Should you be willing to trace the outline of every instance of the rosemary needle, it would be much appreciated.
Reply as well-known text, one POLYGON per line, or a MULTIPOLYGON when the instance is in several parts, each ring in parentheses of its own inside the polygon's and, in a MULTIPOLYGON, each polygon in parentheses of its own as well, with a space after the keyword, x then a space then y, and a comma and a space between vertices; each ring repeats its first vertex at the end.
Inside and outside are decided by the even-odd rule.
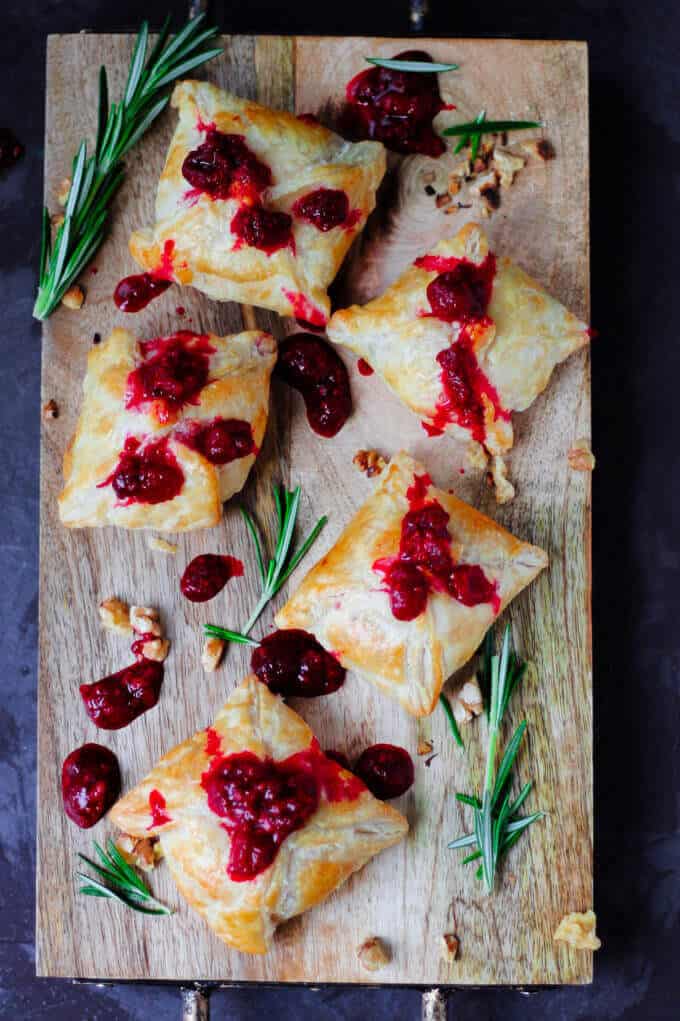
POLYGON ((459 65, 454 63, 440 63, 428 61, 416 61, 403 59, 393 59, 370 57, 365 57, 366 61, 374 65, 391 70, 410 72, 427 73, 441 73, 459 69, 459 65))
POLYGON ((124 858, 112 840, 108 839, 106 852, 95 840, 94 845, 101 865, 82 854, 77 855, 96 873, 96 877, 80 871, 75 874, 85 883, 78 889, 81 894, 115 900, 136 911, 152 915, 171 915, 173 911, 155 899, 146 885, 124 858))

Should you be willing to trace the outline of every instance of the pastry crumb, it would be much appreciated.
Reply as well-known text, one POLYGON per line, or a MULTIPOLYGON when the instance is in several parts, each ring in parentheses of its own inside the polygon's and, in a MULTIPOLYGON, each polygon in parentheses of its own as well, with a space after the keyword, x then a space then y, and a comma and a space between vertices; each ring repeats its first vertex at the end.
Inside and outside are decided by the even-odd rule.
POLYGON ((507 477, 507 467, 502 457, 498 456, 494 456, 491 461, 491 468, 489 474, 490 481, 494 489, 495 497, 498 504, 505 504, 511 501, 515 496, 515 488, 507 477))
POLYGON ((167 554, 172 555, 176 554, 178 548, 176 544, 171 543, 161 537, 153 536, 148 537, 148 546, 152 549, 167 554))
POLYGON ((151 635, 157 637, 162 637, 159 612, 154 608, 134 605, 130 607, 130 623, 133 629, 137 634, 144 635, 151 635))
POLYGON ((465 682, 461 689, 451 697, 452 710, 457 723, 464 724, 483 713, 483 698, 476 673, 469 681, 465 682))
POLYGON ((71 186, 71 179, 67 177, 61 180, 57 193, 57 200, 61 206, 66 206, 68 199, 71 186))
POLYGON ((372 478, 382 473, 387 463, 386 459, 376 450, 358 450, 353 459, 353 463, 361 472, 365 473, 368 478, 372 478))
POLYGON ((453 962, 457 958, 460 944, 458 937, 452 933, 443 934, 441 942, 442 956, 446 961, 453 962))
POLYGON ((170 643, 168 639, 158 637, 154 637, 145 641, 141 645, 141 654, 145 659, 152 660, 156 662, 164 662, 169 653, 170 643))
POLYGON ((83 289, 79 285, 74 285, 66 291, 61 300, 61 304, 72 310, 77 310, 82 307, 85 297, 83 289))
POLYGON ((201 656, 201 662, 205 671, 209 673, 215 672, 219 666, 223 655, 226 644, 225 640, 215 637, 209 637, 205 640, 201 656))
POLYGON ((377 937, 371 937, 364 942, 357 950, 357 954, 360 964, 365 970, 373 972, 379 970, 391 961, 391 955, 385 943, 377 937))
POLYGON ((428 740, 420 740, 417 746, 417 756, 426 756, 432 753, 433 749, 433 743, 428 740))
POLYGON ((59 407, 54 399, 49 399, 43 406, 42 410, 44 419, 56 419, 59 415, 59 407))
POLYGON ((582 471, 593 471, 595 467, 596 462, 587 438, 581 438, 576 440, 568 452, 568 461, 569 465, 573 470, 582 471))
POLYGON ((553 937, 554 941, 565 942, 577 949, 596 950, 601 947, 601 941, 596 935, 596 915, 592 909, 582 913, 576 912, 568 914, 561 920, 553 937))
POLYGON ((514 153, 508 149, 500 146, 495 148, 493 156, 493 165, 498 174, 499 182, 501 188, 507 188, 511 186, 517 173, 524 168, 526 161, 524 157, 514 153))
POLYGON ((118 633, 127 634, 132 633, 132 626, 130 620, 130 613, 128 604, 116 598, 112 597, 102 601, 99 605, 99 614, 101 623, 104 628, 118 633))
POLYGON ((116 845, 123 858, 131 865, 147 872, 153 870, 163 856, 159 839, 155 837, 138 838, 127 834, 120 834, 116 841, 116 845))

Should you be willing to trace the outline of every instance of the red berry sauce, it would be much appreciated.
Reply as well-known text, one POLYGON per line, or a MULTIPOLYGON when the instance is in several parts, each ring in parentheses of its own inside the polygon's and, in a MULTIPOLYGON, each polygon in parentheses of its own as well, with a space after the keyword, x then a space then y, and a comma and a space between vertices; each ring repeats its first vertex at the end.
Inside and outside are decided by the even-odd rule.
POLYGON ((381 800, 388 800, 404 794, 414 783, 414 765, 409 753, 403 748, 389 744, 377 744, 368 748, 362 753, 355 766, 354 771, 363 781, 374 796, 381 800))
MULTIPOLYGON (((383 142, 387 148, 400 153, 417 153, 438 158, 446 149, 445 141, 433 130, 433 119, 441 111, 448 108, 441 97, 436 74, 392 70, 376 66, 357 74, 346 86, 347 103, 341 118, 341 132, 355 139, 373 139, 383 142)), ((397 55, 395 59, 431 62, 430 54, 418 51, 407 51, 397 55)))
POLYGON ((413 484, 407 491, 410 509, 402 519, 400 545, 398 555, 376 560, 372 569, 384 575, 384 586, 389 595, 392 614, 399 620, 408 621, 416 618, 425 610, 430 590, 445 593, 468 607, 491 602, 495 615, 500 610, 497 583, 489 581, 479 565, 457 564, 453 561, 451 536, 448 529, 449 515, 437 500, 426 500, 427 489, 432 484, 429 475, 415 476, 413 484))
POLYGON ((18 161, 24 153, 24 147, 11 130, 4 128, 0 128, 0 171, 11 169, 18 161))
POLYGON ((326 325, 327 319, 326 314, 312 304, 309 298, 300 292, 295 292, 282 287, 282 292, 284 296, 290 303, 292 307, 292 314, 303 328, 321 328, 326 325))
POLYGON ((157 703, 162 685, 164 672, 162 663, 142 658, 137 662, 116 673, 90 684, 80 685, 80 692, 88 715, 98 728, 108 730, 119 729, 126 726, 157 703))
POLYGON ((223 419, 218 417, 211 422, 204 424, 194 421, 185 421, 175 435, 177 440, 202 454, 213 465, 223 465, 251 454, 257 454, 258 449, 255 443, 250 422, 234 419, 223 419))
POLYGON ((173 821, 166 809, 166 802, 165 798, 159 790, 153 789, 149 795, 149 807, 151 818, 151 822, 147 829, 152 829, 166 824, 173 821))
POLYGON ((111 485, 119 500, 125 505, 137 502, 141 503, 156 504, 175 498, 181 492, 185 476, 169 446, 167 437, 145 443, 134 437, 128 437, 115 469, 104 481, 98 484, 98 488, 111 485))
POLYGON ((230 228, 237 238, 236 248, 246 245, 259 249, 270 255, 276 251, 289 246, 294 249, 294 241, 292 233, 292 217, 286 213, 266 209, 258 205, 241 207, 231 221, 230 228))
POLYGON ((279 762, 259 758, 251 752, 246 751, 227 756, 216 755, 201 780, 211 810, 223 820, 223 825, 231 837, 230 855, 226 870, 230 879, 239 882, 251 880, 271 865, 281 845, 290 834, 301 828, 316 811, 323 795, 328 801, 353 800, 365 789, 360 780, 345 773, 339 765, 324 757, 315 739, 308 749, 279 762))
POLYGON ((207 194, 213 199, 225 199, 232 198, 251 203, 256 202, 263 190, 272 184, 271 169, 250 150, 243 136, 236 134, 225 134, 208 125, 206 140, 186 156, 182 166, 182 176, 198 192, 207 194))
POLYGON ((61 779, 63 805, 68 818, 81 828, 89 828, 99 821, 114 803, 120 794, 121 782, 118 762, 113 752, 97 743, 88 743, 71 752, 63 762, 61 779))
POLYGON ((487 329, 493 324, 487 312, 492 295, 496 266, 495 256, 490 253, 480 265, 464 260, 429 255, 416 260, 415 266, 439 273, 426 288, 431 310, 431 315, 445 322, 458 322, 461 328, 456 341, 436 355, 441 370, 442 391, 432 422, 423 424, 430 435, 439 435, 450 421, 468 430, 477 442, 484 444, 486 437, 486 419, 491 411, 495 419, 509 420, 510 414, 502 407, 498 393, 479 365, 475 351, 475 333, 479 328, 487 329))
POLYGON ((196 557, 188 564, 183 573, 180 583, 181 592, 189 600, 193 602, 206 602, 218 594, 232 577, 241 577, 244 571, 242 562, 236 558, 226 555, 204 554, 196 557))
POLYGON ((361 218, 361 209, 350 210, 349 196, 343 191, 336 189, 330 189, 322 187, 299 198, 292 207, 292 212, 294 216, 310 223, 321 232, 327 232, 339 226, 349 230, 356 226, 361 218))
POLYGON ((335 762, 347 771, 351 771, 350 764, 345 754, 334 749, 328 749, 324 750, 325 757, 335 762))
POLYGON ((159 422, 165 423, 186 404, 200 405, 200 392, 208 382, 210 355, 215 352, 206 335, 197 335, 187 331, 179 331, 173 335, 140 343, 142 363, 128 375, 125 398, 126 409, 140 409, 153 401, 159 422))
POLYGON ((170 287, 173 280, 174 240, 166 240, 164 244, 161 262, 155 270, 128 276, 119 282, 114 292, 113 298, 116 305, 121 311, 128 313, 135 313, 141 311, 153 300, 158 297, 170 287))
POLYGON ((362 358, 359 358, 357 364, 357 368, 360 374, 361 375, 366 377, 370 376, 375 372, 371 365, 362 358))
POLYGON ((346 422, 352 410, 351 395, 347 370, 339 356, 327 342, 311 334, 299 333, 286 338, 279 346, 279 356, 275 371, 276 376, 300 392, 304 399, 308 420, 312 429, 320 435, 327 438, 335 436, 346 422))
POLYGON ((323 648, 312 635, 302 629, 277 630, 266 636, 252 653, 251 664, 253 672, 274 693, 289 697, 315 697, 329 694, 339 689, 343 684, 346 672, 337 659, 323 648))

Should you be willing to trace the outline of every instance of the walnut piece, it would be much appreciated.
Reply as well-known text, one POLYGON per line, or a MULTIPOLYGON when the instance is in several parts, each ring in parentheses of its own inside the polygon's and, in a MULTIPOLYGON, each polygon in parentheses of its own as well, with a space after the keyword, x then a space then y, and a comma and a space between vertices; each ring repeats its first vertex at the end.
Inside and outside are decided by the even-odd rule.
POLYGON ((57 200, 61 206, 65 206, 68 200, 69 193, 71 186, 71 178, 63 178, 60 184, 57 193, 57 200))
POLYGON ((143 642, 141 646, 141 655, 146 659, 158 662, 163 662, 167 657, 169 652, 170 642, 166 638, 154 637, 143 642))
POLYGON ((377 475, 381 474, 387 463, 385 458, 375 450, 358 450, 354 457, 353 462, 360 471, 364 472, 368 478, 372 478, 377 475))
POLYGON ((500 188, 506 188, 511 186, 514 180, 515 175, 525 166, 526 162, 525 158, 512 152, 508 149, 499 146, 495 148, 493 158, 493 165, 499 175, 500 188))
POLYGON ((437 195, 435 202, 436 208, 443 208, 451 204, 452 198, 448 191, 437 195))
POLYGON ((56 419, 59 415, 59 409, 55 400, 51 399, 43 405, 42 411, 44 419, 56 419))
POLYGON ((391 955, 386 945, 378 937, 371 937, 365 941, 357 950, 357 954, 360 964, 365 970, 373 972, 379 970, 391 961, 391 955))
POLYGON ((209 673, 215 672, 219 666, 223 655, 226 644, 225 640, 215 637, 208 637, 205 641, 201 656, 201 662, 205 671, 209 673))
POLYGON ((150 871, 156 866, 163 856, 160 843, 157 837, 138 838, 127 834, 121 834, 116 841, 116 845, 124 859, 131 865, 145 871, 150 871))
POLYGON ((65 218, 62 213, 55 213, 50 216, 50 221, 52 226, 56 231, 64 222, 65 218))
POLYGON ((483 700, 476 673, 471 680, 467 681, 451 700, 455 720, 460 724, 466 723, 483 713, 483 700))
POLYGON ((520 147, 524 150, 545 162, 554 159, 556 154, 553 146, 551 142, 544 138, 533 139, 520 143, 520 147))
POLYGON ((490 477, 494 488, 497 503, 501 505, 507 503, 513 499, 515 495, 515 489, 511 482, 507 479, 507 467, 502 457, 498 456, 494 456, 491 461, 490 477))
POLYGON ((176 554, 178 548, 176 544, 171 543, 162 538, 155 536, 150 536, 148 539, 148 544, 151 549, 168 554, 176 554))
POLYGON ((72 310, 77 310, 81 308, 85 297, 83 289, 77 285, 74 285, 68 289, 61 299, 61 303, 66 307, 72 310))
POLYGON ((426 756, 432 753, 433 749, 433 743, 428 740, 420 740, 417 746, 417 752, 418 756, 426 756))
POLYGON ((130 623, 133 629, 137 634, 144 635, 152 635, 158 637, 162 636, 159 613, 155 608, 134 605, 130 607, 130 623))
POLYGON ((596 463, 595 458, 590 448, 588 438, 579 438, 574 443, 567 454, 569 466, 574 470, 581 471, 593 471, 596 463))
POLYGON ((452 933, 447 933, 442 936, 442 956, 447 962, 452 962, 457 958, 460 944, 457 936, 452 933))
POLYGON ((111 598, 104 600, 99 604, 99 613, 101 624, 105 629, 128 635, 132 630, 132 626, 130 622, 130 613, 128 604, 116 598, 111 598))
POLYGON ((594 950, 600 949, 601 943, 595 932, 596 924, 596 916, 593 910, 589 910, 584 913, 575 912, 566 915, 561 921, 553 937, 554 941, 563 941, 577 949, 594 950))

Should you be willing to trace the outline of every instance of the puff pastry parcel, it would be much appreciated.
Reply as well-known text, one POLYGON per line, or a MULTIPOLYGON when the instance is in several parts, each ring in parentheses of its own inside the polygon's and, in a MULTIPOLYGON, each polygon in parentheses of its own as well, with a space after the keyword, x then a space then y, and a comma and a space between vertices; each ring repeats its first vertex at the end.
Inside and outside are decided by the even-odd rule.
POLYGON ((179 890, 222 940, 243 952, 262 953, 268 949, 276 926, 320 902, 374 855, 403 838, 409 827, 403 815, 374 798, 359 779, 323 754, 305 722, 252 674, 233 692, 212 726, 171 750, 139 785, 115 805, 109 816, 119 828, 135 837, 157 836, 179 890))
POLYGON ((306 629, 347 668, 355 671, 404 706, 414 716, 430 714, 435 707, 444 681, 473 655, 496 616, 548 564, 545 552, 516 538, 500 526, 454 496, 435 487, 425 469, 402 451, 391 462, 377 487, 324 558, 311 570, 298 590, 276 616, 278 627, 306 629))
POLYGON ((454 238, 442 241, 418 260, 381 296, 362 307, 355 306, 334 313, 327 328, 330 339, 351 349, 380 373, 390 388, 422 419, 425 429, 433 435, 447 430, 470 441, 470 455, 478 462, 485 452, 497 456, 512 448, 511 412, 525 410, 546 387, 555 366, 589 341, 589 328, 546 293, 541 286, 507 258, 495 257, 481 228, 468 223, 454 238))
POLYGON ((213 298, 254 304, 322 326, 331 310, 326 292, 352 242, 375 205, 375 192, 385 172, 385 150, 379 142, 349 143, 311 119, 299 118, 288 112, 271 110, 250 100, 239 98, 205 82, 185 81, 175 87, 171 103, 179 110, 179 120, 159 183, 154 227, 132 233, 129 250, 141 267, 182 284, 191 284, 213 298))
POLYGON ((242 488, 261 444, 267 423, 270 379, 276 359, 276 343, 269 334, 253 331, 225 337, 181 331, 168 337, 139 341, 126 330, 115 329, 106 341, 90 350, 84 386, 84 398, 76 432, 64 456, 64 487, 59 499, 60 521, 68 527, 115 525, 123 527, 178 531, 216 525, 221 518, 222 503, 242 488))

